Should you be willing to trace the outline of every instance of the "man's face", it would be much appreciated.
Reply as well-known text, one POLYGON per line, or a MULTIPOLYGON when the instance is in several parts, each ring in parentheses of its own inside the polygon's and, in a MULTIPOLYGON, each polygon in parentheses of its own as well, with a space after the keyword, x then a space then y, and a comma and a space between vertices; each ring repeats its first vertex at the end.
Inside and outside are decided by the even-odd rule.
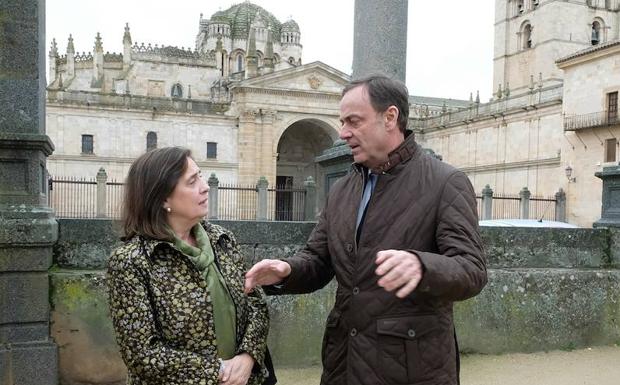
POLYGON ((375 111, 370 102, 369 96, 365 85, 361 85, 350 90, 343 97, 340 103, 340 121, 342 125, 341 131, 339 136, 350 146, 355 162, 363 165, 369 168, 376 168, 387 160, 387 156, 389 152, 389 140, 386 129, 386 124, 384 113, 379 113, 375 111))

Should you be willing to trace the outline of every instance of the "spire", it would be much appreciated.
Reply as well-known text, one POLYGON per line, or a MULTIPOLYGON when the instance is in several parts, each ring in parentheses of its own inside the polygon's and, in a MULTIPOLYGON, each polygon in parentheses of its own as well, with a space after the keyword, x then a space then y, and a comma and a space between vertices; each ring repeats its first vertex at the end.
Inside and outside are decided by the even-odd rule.
POLYGON ((131 45, 132 43, 132 41, 130 33, 130 29, 128 23, 126 23, 125 30, 123 37, 123 44, 126 45, 131 45))
POLYGON ((57 44, 55 38, 53 38, 51 43, 51 47, 49 53, 49 57, 58 57, 58 53, 57 44))
POLYGON ((477 90, 475 102, 476 104, 480 104, 480 99, 479 90, 477 90))
POLYGON ((273 50, 273 41, 272 36, 271 25, 269 25, 267 33, 267 40, 266 44, 264 62, 265 72, 272 73, 274 69, 273 50))
POLYGON ((254 77, 258 75, 258 60, 256 50, 256 39, 255 35, 257 31, 252 23, 249 34, 248 49, 247 51, 246 62, 245 78, 249 78, 254 77))
POLYGON ((68 40, 67 48, 66 50, 67 54, 74 54, 75 52, 75 50, 72 36, 70 33, 68 40))
POLYGON ((447 107, 445 99, 443 102, 442 109, 442 113, 446 113, 447 111, 447 107))
POLYGON ((102 43, 101 37, 99 32, 97 32, 96 38, 95 40, 94 53, 103 52, 102 43))

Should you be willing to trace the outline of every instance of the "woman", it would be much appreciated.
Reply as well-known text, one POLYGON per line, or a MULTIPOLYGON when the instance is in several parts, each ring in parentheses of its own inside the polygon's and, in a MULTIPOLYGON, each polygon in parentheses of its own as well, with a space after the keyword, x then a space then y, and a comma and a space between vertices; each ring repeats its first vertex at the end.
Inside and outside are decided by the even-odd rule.
POLYGON ((208 213, 208 187, 188 149, 169 147, 150 151, 141 156, 132 164, 126 180, 122 222, 124 243, 113 252, 109 260, 108 279, 110 309, 122 358, 128 367, 128 384, 175 384, 236 385, 274 383, 264 364, 268 329, 268 315, 263 293, 258 289, 246 296, 243 292, 244 263, 234 236, 231 232, 202 220, 208 213))

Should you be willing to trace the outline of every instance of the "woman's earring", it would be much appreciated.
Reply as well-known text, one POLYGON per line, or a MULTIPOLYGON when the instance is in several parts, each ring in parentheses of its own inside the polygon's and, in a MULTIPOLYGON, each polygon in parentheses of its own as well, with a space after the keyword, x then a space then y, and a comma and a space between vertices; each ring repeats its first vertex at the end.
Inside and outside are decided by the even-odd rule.
POLYGON ((170 207, 166 207, 165 209, 169 214, 171 212, 171 208, 170 207))

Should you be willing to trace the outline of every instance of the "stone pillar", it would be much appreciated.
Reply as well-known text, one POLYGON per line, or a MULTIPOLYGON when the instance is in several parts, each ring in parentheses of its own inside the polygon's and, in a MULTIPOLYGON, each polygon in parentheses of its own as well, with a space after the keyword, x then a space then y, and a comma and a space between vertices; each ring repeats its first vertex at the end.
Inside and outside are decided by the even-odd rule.
POLYGON ((218 219, 218 193, 219 181, 215 173, 212 173, 208 180, 209 192, 208 198, 209 200, 209 207, 208 218, 209 220, 218 219))
POLYGON ((47 184, 46 159, 53 151, 54 147, 45 131, 45 0, 3 0, 0 4, 0 68, 0 385, 52 385, 58 382, 57 348, 49 333, 49 287, 48 270, 52 263, 52 247, 58 237, 58 228, 52 211, 47 205, 47 184))
POLYGON ((267 214, 267 193, 268 183, 267 179, 262 175, 257 182, 257 188, 258 192, 257 197, 257 213, 256 220, 260 221, 264 221, 268 219, 267 214))
POLYGON ((521 191, 519 192, 520 200, 520 219, 529 219, 529 214, 530 198, 531 194, 527 187, 523 187, 521 191))
POLYGON ((558 192, 556 192, 555 196, 556 200, 555 207, 555 221, 566 222, 566 194, 561 187, 558 192))
POLYGON ((620 227, 620 165, 615 166, 604 167, 602 172, 595 172, 595 176, 603 180, 602 203, 601 218, 597 221, 593 223, 593 227, 620 227))
POLYGON ((383 0, 356 0, 354 14, 354 42, 352 79, 358 79, 374 73, 381 73, 404 83, 406 79, 407 25, 408 11, 408 0, 391 0, 387 2, 383 0))
POLYGON ((304 209, 304 219, 307 221, 312 221, 316 220, 316 183, 310 175, 304 183, 305 192, 304 209))
POLYGON ((106 218, 106 204, 107 202, 106 195, 107 175, 104 168, 102 166, 98 172, 96 176, 97 188, 97 201, 96 210, 98 218, 106 218))
POLYGON ((488 183, 482 191, 482 203, 481 214, 482 220, 491 220, 492 218, 493 193, 493 192, 488 183))

